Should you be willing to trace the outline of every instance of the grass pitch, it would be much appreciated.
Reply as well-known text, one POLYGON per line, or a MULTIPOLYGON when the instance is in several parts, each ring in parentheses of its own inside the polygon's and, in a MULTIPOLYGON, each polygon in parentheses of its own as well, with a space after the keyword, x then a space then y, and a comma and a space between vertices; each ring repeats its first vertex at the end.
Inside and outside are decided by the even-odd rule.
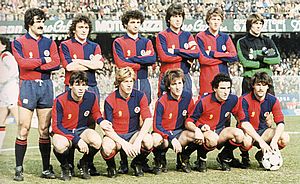
MULTIPOLYGON (((51 180, 43 179, 39 177, 42 168, 40 155, 38 147, 38 134, 37 130, 32 128, 28 141, 28 147, 24 162, 24 181, 19 183, 41 183, 45 184, 56 183, 98 183, 112 183, 116 184, 121 183, 153 183, 151 184, 161 183, 165 184, 172 183, 186 183, 190 184, 195 183, 247 183, 291 183, 295 184, 300 182, 300 117, 286 117, 286 131, 290 132, 290 143, 286 148, 281 151, 284 159, 284 165, 277 171, 266 171, 260 168, 254 157, 257 149, 253 148, 250 153, 251 155, 251 168, 246 170, 233 168, 231 172, 226 172, 219 170, 219 165, 215 159, 218 151, 216 150, 208 154, 208 172, 206 173, 193 172, 188 174, 175 171, 175 165, 176 161, 174 152, 170 149, 167 155, 169 171, 158 176, 146 173, 144 177, 138 178, 132 175, 132 169, 128 175, 120 175, 114 179, 106 178, 106 164, 99 154, 96 155, 94 164, 103 176, 93 177, 89 180, 84 180, 74 176, 70 182, 65 182, 58 179, 51 180)), ((13 180, 15 163, 14 152, 14 144, 16 133, 16 125, 7 125, 7 131, 4 146, 5 151, 0 154, 0 184, 13 183, 18 183, 13 180)), ((60 170, 59 163, 52 152, 51 159, 51 163, 57 176, 60 176, 60 170)), ((76 161, 80 158, 81 154, 76 151, 76 161)), ((148 158, 150 159, 149 163, 151 165, 153 158, 152 154, 148 158)), ((195 160, 195 154, 192 154, 191 163, 195 160)), ((234 154, 239 158, 239 152, 237 149, 234 154)), ((117 166, 119 163, 119 155, 117 155, 116 160, 117 166)))

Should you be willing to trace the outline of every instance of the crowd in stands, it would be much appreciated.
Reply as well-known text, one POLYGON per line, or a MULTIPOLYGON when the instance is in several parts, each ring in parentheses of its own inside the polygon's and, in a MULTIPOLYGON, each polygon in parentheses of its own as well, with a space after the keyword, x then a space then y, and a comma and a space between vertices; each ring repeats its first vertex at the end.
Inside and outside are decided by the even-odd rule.
POLYGON ((260 13, 267 19, 300 19, 300 0, 248 0, 250 1, 232 0, 221 1, 219 0, 38 0, 1 0, 0 9, 0 21, 22 20, 25 10, 31 7, 40 7, 45 11, 49 20, 67 19, 71 19, 78 13, 82 13, 88 15, 91 19, 98 20, 118 20, 124 11, 130 9, 138 9, 145 13, 146 19, 164 19, 167 6, 172 2, 179 2, 183 3, 186 15, 186 19, 203 19, 208 9, 212 7, 220 7, 225 11, 226 19, 244 19, 251 13, 260 13))

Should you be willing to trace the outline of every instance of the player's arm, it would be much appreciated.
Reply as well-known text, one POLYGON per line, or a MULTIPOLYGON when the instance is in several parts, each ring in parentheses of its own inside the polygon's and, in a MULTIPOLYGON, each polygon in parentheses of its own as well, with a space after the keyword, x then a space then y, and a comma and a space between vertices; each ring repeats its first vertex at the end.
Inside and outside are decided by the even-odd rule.
POLYGON ((155 111, 154 113, 153 124, 153 128, 155 132, 161 135, 164 139, 168 139, 170 142, 175 136, 173 135, 162 126, 162 122, 163 116, 165 110, 164 107, 159 100, 156 103, 155 111))
POLYGON ((130 59, 134 60, 132 61, 141 65, 145 65, 148 66, 154 64, 155 64, 156 58, 156 54, 153 48, 153 44, 152 44, 151 40, 148 40, 146 46, 145 51, 143 54, 142 52, 140 56, 134 56, 130 59))
POLYGON ((198 45, 200 50, 200 54, 198 59, 201 65, 207 65, 211 66, 221 64, 222 62, 221 60, 213 58, 210 54, 210 51, 206 49, 203 41, 201 37, 202 36, 198 34, 196 37, 196 41, 198 45))
POLYGON ((58 70, 60 66, 60 59, 56 44, 53 40, 50 47, 50 57, 46 58, 49 60, 50 58, 50 62, 43 64, 39 67, 38 66, 35 70, 37 71, 44 72, 50 72, 56 70, 58 70))
POLYGON ((167 43, 166 37, 162 34, 158 34, 158 36, 156 38, 156 43, 157 53, 161 61, 161 62, 170 63, 177 63, 182 61, 182 57, 176 54, 169 52, 169 49, 173 50, 176 48, 168 48, 167 43))
POLYGON ((228 35, 228 38, 226 42, 226 51, 224 52, 212 51, 210 52, 213 52, 212 55, 215 59, 216 58, 220 59, 220 60, 225 62, 232 63, 238 61, 237 52, 235 47, 230 37, 228 35))
POLYGON ((254 59, 254 53, 250 53, 250 48, 247 47, 245 41, 240 39, 237 43, 237 47, 238 57, 240 61, 244 68, 253 68, 257 69, 260 68, 261 65, 259 60, 254 59))
POLYGON ((9 52, 3 52, 1 56, 1 58, 3 61, 3 63, 7 63, 3 66, 1 66, 0 71, 1 75, 2 74, 0 78, 0 83, 4 83, 7 82, 18 75, 18 68, 17 63, 13 55, 9 52))
POLYGON ((62 65, 66 70, 70 72, 73 71, 84 71, 88 70, 88 68, 82 65, 81 66, 79 62, 74 62, 72 61, 72 57, 70 53, 70 51, 68 47, 65 43, 61 43, 60 46, 60 56, 62 64, 62 65))
POLYGON ((57 99, 55 99, 54 104, 52 108, 52 130, 55 134, 59 134, 62 135, 72 142, 75 145, 77 145, 80 139, 80 137, 76 134, 69 130, 65 128, 64 127, 62 123, 63 117, 63 107, 59 100, 57 99))
POLYGON ((187 48, 181 49, 183 48, 175 49, 174 48, 174 53, 182 57, 182 58, 191 59, 195 59, 199 58, 200 53, 199 55, 200 50, 192 35, 190 34, 188 41, 187 48))
POLYGON ((23 52, 22 45, 19 41, 15 40, 12 43, 12 52, 17 62, 19 67, 28 70, 33 70, 43 64, 46 63, 46 60, 42 58, 37 58, 39 59, 33 58, 24 58, 24 54, 23 52))
POLYGON ((138 71, 140 68, 140 64, 136 63, 133 62, 132 58, 126 58, 124 54, 123 50, 120 44, 116 39, 113 43, 113 55, 116 66, 120 68, 123 68, 128 66, 132 68, 133 70, 138 71))
POLYGON ((278 144, 277 144, 280 137, 284 131, 285 126, 284 121, 284 116, 281 109, 280 103, 277 98, 272 108, 272 113, 274 117, 274 121, 276 124, 275 134, 274 135, 271 141, 270 146, 274 149, 278 148, 278 144))
POLYGON ((266 39, 267 43, 267 50, 268 48, 267 52, 264 57, 263 60, 264 63, 271 65, 279 64, 281 60, 281 58, 277 48, 274 42, 270 39, 266 39))
POLYGON ((99 45, 97 45, 94 52, 94 55, 90 60, 78 59, 75 61, 80 63, 79 64, 92 70, 97 70, 102 69, 104 64, 103 65, 104 60, 101 53, 101 49, 99 45))

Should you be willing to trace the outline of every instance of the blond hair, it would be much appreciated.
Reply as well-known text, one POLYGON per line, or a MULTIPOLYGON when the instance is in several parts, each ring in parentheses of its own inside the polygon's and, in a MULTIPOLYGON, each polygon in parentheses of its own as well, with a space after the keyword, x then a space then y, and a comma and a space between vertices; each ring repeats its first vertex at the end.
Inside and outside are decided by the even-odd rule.
POLYGON ((114 85, 118 88, 121 82, 122 82, 127 78, 131 77, 135 82, 136 78, 136 75, 134 71, 131 67, 127 67, 123 68, 117 68, 117 70, 115 76, 115 80, 114 85))

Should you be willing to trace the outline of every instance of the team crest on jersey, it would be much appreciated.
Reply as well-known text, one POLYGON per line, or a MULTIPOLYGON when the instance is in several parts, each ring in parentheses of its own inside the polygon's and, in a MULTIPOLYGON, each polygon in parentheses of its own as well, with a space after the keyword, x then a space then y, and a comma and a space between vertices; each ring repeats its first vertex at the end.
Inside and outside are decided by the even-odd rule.
POLYGON ((50 55, 50 51, 48 50, 44 50, 44 56, 49 57, 50 55))
POLYGON ((226 45, 222 45, 222 50, 225 52, 227 50, 226 45))
POLYGON ((90 114, 90 110, 89 112, 88 110, 84 112, 84 116, 86 117, 90 114))
POLYGON ((77 59, 77 55, 75 53, 73 56, 74 59, 77 59))
POLYGON ((212 120, 213 118, 213 114, 210 114, 209 119, 212 120))
POLYGON ((184 47, 185 49, 189 49, 189 44, 188 43, 184 43, 184 47))
POLYGON ((172 113, 169 114, 169 119, 172 119, 172 113))
POLYGON ((72 117, 72 114, 68 114, 67 120, 68 119, 69 121, 72 117))
POLYGON ((139 113, 140 111, 140 107, 135 107, 134 111, 135 113, 139 113))
POLYGON ((89 57, 90 60, 92 60, 94 56, 92 53, 89 57))
POLYGON ((255 112, 254 111, 251 113, 251 117, 254 117, 255 116, 255 112))
POLYGON ((146 52, 145 50, 141 50, 140 54, 142 55, 140 56, 144 56, 146 52))
POLYGON ((228 117, 230 114, 230 112, 226 112, 225 115, 225 117, 228 117))
POLYGON ((269 112, 265 112, 264 115, 264 117, 267 117, 271 114, 269 112))
POLYGON ((122 111, 118 111, 118 116, 121 117, 122 117, 122 111))
POLYGON ((33 54, 30 50, 29 54, 29 58, 33 58, 33 54))
POLYGON ((183 110, 182 112, 182 116, 186 116, 187 114, 187 110, 183 110))
POLYGON ((26 104, 28 104, 29 100, 27 99, 23 99, 23 103, 26 104))

